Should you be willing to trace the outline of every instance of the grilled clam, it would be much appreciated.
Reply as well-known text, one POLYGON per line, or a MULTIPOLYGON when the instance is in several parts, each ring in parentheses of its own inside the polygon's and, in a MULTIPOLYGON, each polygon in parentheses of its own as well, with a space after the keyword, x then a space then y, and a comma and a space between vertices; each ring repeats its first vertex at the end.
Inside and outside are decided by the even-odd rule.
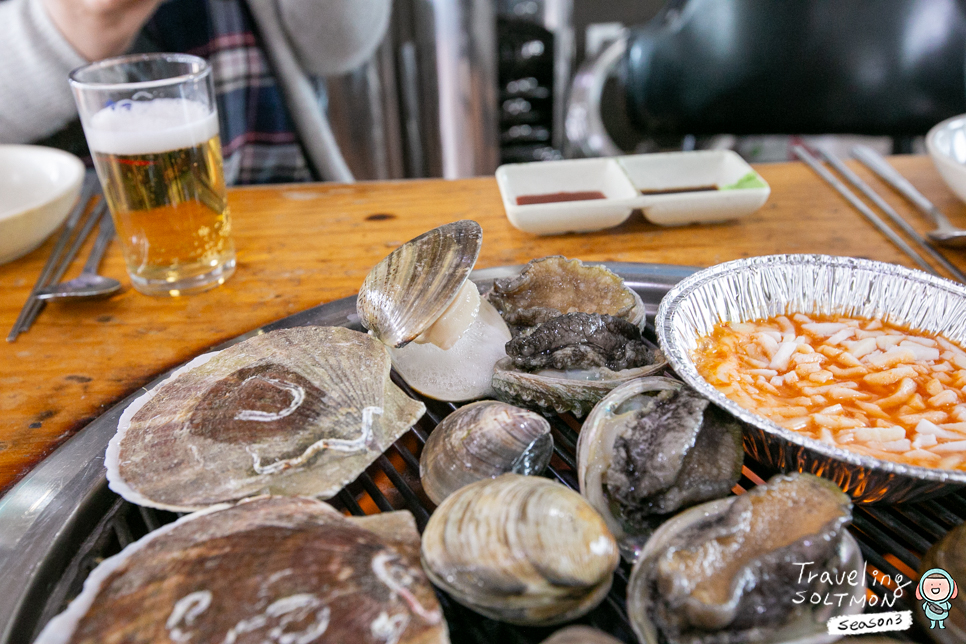
POLYGON ((476 481, 497 476, 509 472, 526 475, 540 474, 549 463, 553 450, 553 441, 548 420, 534 412, 495 401, 479 401, 461 407, 443 419, 428 438, 420 458, 420 477, 424 491, 436 505, 454 491, 476 481))
POLYGON ((451 401, 471 400, 489 395, 493 366, 505 353, 504 345, 510 336, 508 328, 491 304, 482 299, 476 286, 468 278, 478 256, 482 240, 482 230, 475 221, 463 220, 436 228, 400 246, 371 270, 364 281, 357 299, 357 311, 362 324, 375 337, 390 347, 394 367, 412 388, 429 397, 451 401))
POLYGON ((650 348, 640 335, 646 313, 640 297, 625 285, 620 277, 604 267, 583 265, 580 261, 556 256, 531 261, 519 276, 496 281, 487 296, 511 326, 514 337, 506 346, 507 357, 496 363, 492 383, 498 398, 509 403, 545 411, 571 412, 581 417, 609 391, 626 381, 654 373, 663 368, 665 361, 659 350, 650 348))
POLYGON ((622 644, 619 640, 603 632, 593 628, 585 626, 570 626, 556 632, 548 638, 544 640, 541 644, 622 644))
POLYGON ((190 511, 263 493, 329 498, 354 479, 423 415, 426 406, 410 398, 390 381, 390 359, 386 347, 367 335, 341 327, 307 326, 262 333, 220 352, 199 357, 130 405, 121 417, 116 435, 110 440, 105 460, 110 488, 133 503, 177 511, 190 511))
POLYGON ((917 618, 935 642, 939 644, 958 644, 966 640, 966 592, 963 587, 966 582, 966 523, 951 530, 938 542, 931 547, 922 560, 919 572, 922 584, 922 576, 934 569, 942 569, 958 582, 958 588, 943 587, 931 584, 934 591, 942 593, 940 601, 932 600, 939 606, 928 606, 928 593, 924 593, 920 590, 919 595, 925 595, 922 600, 915 600, 917 618), (932 628, 936 615, 944 613, 949 613, 943 624, 944 628, 932 628), (926 614, 927 610, 931 615, 926 614))
POLYGON ((807 474, 779 475, 745 494, 698 505, 668 521, 648 541, 632 571, 628 587, 628 615, 641 643, 704 644, 801 641, 830 642, 838 638, 827 634, 826 622, 831 616, 860 612, 864 595, 864 564, 857 544, 845 529, 851 518, 851 501, 833 482, 807 474), (800 599, 812 597, 815 592, 820 597, 845 597, 840 601, 814 603, 800 599), (838 572, 832 576, 811 573, 827 573, 838 572))
POLYGON ((744 453, 740 425, 726 413, 716 408, 686 385, 670 378, 651 377, 633 380, 613 390, 596 405, 584 422, 577 445, 578 479, 582 495, 601 513, 628 559, 633 560, 653 530, 673 513, 695 504, 727 495, 740 478, 744 453))
POLYGON ((447 497, 430 518, 423 535, 422 548, 423 567, 431 581, 465 606, 494 619, 522 625, 552 625, 576 618, 591 610, 603 600, 611 585, 613 573, 619 561, 618 547, 604 522, 579 494, 547 479, 513 474, 505 474, 495 479, 488 479, 465 486, 447 497))

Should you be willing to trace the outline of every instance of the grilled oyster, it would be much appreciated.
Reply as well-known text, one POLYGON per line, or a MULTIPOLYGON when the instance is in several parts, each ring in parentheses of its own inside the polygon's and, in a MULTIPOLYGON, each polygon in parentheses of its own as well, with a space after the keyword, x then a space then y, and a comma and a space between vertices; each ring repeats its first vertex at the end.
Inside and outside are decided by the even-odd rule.
POLYGON ((491 304, 481 299, 478 289, 468 278, 478 256, 482 240, 482 230, 475 221, 463 220, 436 228, 400 246, 371 270, 360 289, 357 301, 357 311, 362 324, 375 337, 390 347, 394 367, 412 388, 427 396, 441 400, 462 401, 485 397, 491 392, 490 383, 494 364, 505 355, 504 345, 510 338, 509 329, 491 304))
POLYGON ((641 642, 679 644, 782 642, 822 634, 834 642, 835 636, 827 636, 826 622, 830 616, 862 611, 862 606, 850 600, 864 597, 864 567, 858 545, 845 529, 851 518, 851 501, 834 483, 808 474, 780 475, 742 495, 696 506, 664 524, 648 541, 632 571, 628 587, 628 615, 641 642), (844 593, 845 600, 831 607, 799 600, 813 594, 844 593), (827 584, 822 575, 802 574, 812 572, 838 573, 841 584, 827 584), (847 584, 848 571, 857 571, 857 587, 847 584))
POLYGON ((506 346, 507 357, 496 363, 492 383, 498 398, 509 403, 545 411, 571 412, 581 417, 609 391, 623 382, 657 372, 667 364, 659 350, 650 348, 640 335, 646 314, 640 296, 624 285, 621 278, 604 267, 583 265, 580 261, 556 256, 532 261, 518 277, 495 281, 493 290, 487 295, 511 326, 514 337, 506 346))
POLYGON ((652 377, 633 380, 613 390, 596 405, 584 422, 577 445, 577 468, 581 494, 601 513, 628 559, 634 560, 652 531, 673 513, 695 504, 728 495, 741 476, 743 453, 741 426, 726 413, 716 408, 686 385, 670 378, 652 377))
POLYGON ((420 478, 424 490, 433 502, 438 504, 452 492, 475 481, 495 477, 508 472, 526 475, 540 474, 546 467, 553 453, 553 442, 548 421, 534 412, 495 401, 479 401, 461 407, 444 418, 430 435, 420 456, 420 478))
POLYGON ((390 381, 390 359, 386 347, 365 334, 340 327, 301 327, 260 334, 227 349, 195 359, 128 407, 106 452, 109 487, 131 502, 177 511, 189 511, 258 494, 302 495, 329 498, 354 479, 424 414, 425 405, 409 398, 390 381))
POLYGON ((618 548, 606 525, 580 495, 545 478, 505 474, 495 479, 486 479, 461 488, 445 499, 432 515, 423 534, 422 553, 423 566, 430 580, 460 603, 490 618, 523 625, 552 625, 579 617, 602 602, 611 585, 613 573, 619 561, 618 548))
POLYGON ((349 520, 323 502, 302 498, 260 497, 235 505, 194 513, 151 533, 100 564, 85 583, 83 592, 43 630, 37 642, 43 644, 75 642, 257 642, 443 644, 449 642, 446 626, 433 591, 419 564, 419 538, 413 517, 406 511, 349 520))
POLYGON ((556 632, 548 638, 544 640, 541 644, 622 644, 619 640, 597 629, 585 626, 570 626, 556 632))
POLYGON ((517 277, 496 280, 487 298, 497 309, 510 326, 516 330, 537 326, 553 318, 567 313, 578 312, 609 315, 623 319, 636 326, 644 326, 645 308, 637 293, 626 287, 620 277, 604 266, 586 266, 578 259, 568 259, 562 256, 550 256, 530 261, 517 277))
POLYGON ((958 644, 966 641, 966 593, 963 589, 966 582, 966 523, 951 530, 939 541, 931 547, 922 560, 919 572, 920 577, 935 568, 940 568, 948 573, 958 585, 958 594, 945 600, 949 605, 948 609, 942 606, 935 607, 930 612, 937 613, 948 612, 948 617, 943 624, 944 628, 930 628, 935 620, 930 620, 923 609, 925 600, 915 600, 916 617, 927 632, 937 644, 958 644))

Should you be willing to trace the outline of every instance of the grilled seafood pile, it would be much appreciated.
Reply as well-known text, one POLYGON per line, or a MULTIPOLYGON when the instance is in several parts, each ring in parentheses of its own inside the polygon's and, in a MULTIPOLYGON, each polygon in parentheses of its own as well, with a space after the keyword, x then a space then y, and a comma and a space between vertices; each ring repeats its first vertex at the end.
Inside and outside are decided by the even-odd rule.
MULTIPOLYGON (((372 269, 360 289, 356 311, 367 334, 340 327, 302 327, 268 332, 188 364, 125 411, 107 457, 111 487, 133 502, 195 513, 144 538, 98 574, 78 605, 52 622, 42 642, 74 641, 76 631, 130 634, 112 621, 118 587, 146 581, 144 594, 160 598, 135 622, 145 633, 178 641, 243 641, 249 635, 271 641, 448 642, 447 628, 428 581, 480 615, 514 624, 545 627, 578 619, 605 601, 622 554, 635 565, 628 589, 628 610, 641 642, 758 642, 801 617, 776 597, 792 597, 795 589, 780 567, 790 557, 810 557, 829 566, 862 563, 844 530, 851 514, 848 499, 833 485, 810 476, 782 477, 743 496, 686 509, 728 495, 740 476, 743 455, 740 425, 676 379, 654 376, 666 367, 662 353, 642 337, 646 314, 641 298, 610 270, 558 256, 533 260, 515 277, 497 280, 486 294, 469 279, 483 240, 477 223, 462 220, 434 229, 402 245, 372 269), (419 420, 427 409, 390 380, 390 365, 411 389, 429 398, 464 404, 438 422, 423 446, 418 468, 423 491, 435 505, 420 541, 411 516, 397 512, 348 520, 319 500, 335 496, 419 420), (575 463, 554 466, 575 468, 581 493, 541 476, 555 454, 549 414, 584 416, 575 463), (770 526, 792 511, 811 518, 778 539, 770 526), (193 563, 172 573, 177 548, 185 548, 193 563), (731 582, 745 573, 758 576, 752 589, 731 582), (102 605, 110 607, 92 617, 83 611, 102 605), (768 606, 764 619, 755 611, 756 601, 768 606)), ((611 642, 613 638, 585 627, 569 627, 546 642, 611 642)))

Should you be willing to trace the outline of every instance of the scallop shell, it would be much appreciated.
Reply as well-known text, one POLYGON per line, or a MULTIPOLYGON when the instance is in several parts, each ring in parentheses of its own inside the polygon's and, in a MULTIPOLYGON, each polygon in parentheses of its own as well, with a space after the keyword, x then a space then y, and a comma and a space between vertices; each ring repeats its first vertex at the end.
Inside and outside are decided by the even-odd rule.
POLYGON ((548 479, 510 474, 505 474, 495 479, 488 479, 465 486, 447 497, 432 515, 423 534, 422 551, 423 568, 432 582, 462 604, 487 617, 521 625, 551 625, 577 618, 597 606, 606 596, 619 560, 617 545, 602 519, 580 495, 548 479))
POLYGON ((606 314, 624 319, 638 326, 643 326, 646 313, 643 302, 637 293, 624 285, 623 279, 604 266, 587 266, 578 259, 568 259, 560 255, 531 260, 518 276, 495 280, 492 291, 486 295, 510 326, 532 326, 553 316, 574 312, 606 314))
POLYGON ((596 405, 583 423, 577 445, 577 472, 581 493, 602 516, 617 539, 626 558, 632 562, 654 529, 671 514, 692 505, 728 495, 740 478, 744 456, 741 426, 726 413, 712 406, 681 381, 663 377, 649 377, 630 381, 613 390, 596 405), (609 474, 617 461, 626 472, 608 487, 609 474), (621 486, 622 494, 613 494, 621 486))
POLYGON ((482 229, 476 221, 462 220, 438 227, 413 239, 395 250, 372 269, 364 280, 357 299, 357 311, 363 326, 371 331, 375 337, 390 347, 400 347, 412 341, 436 321, 454 299, 468 277, 477 259, 482 243, 482 229))
POLYGON ((578 626, 570 626, 555 632, 548 638, 544 640, 540 644, 622 644, 619 640, 597 629, 586 626, 578 626))
POLYGON ((383 644, 447 644, 450 638, 434 592, 419 564, 419 538, 413 517, 407 512, 392 512, 362 519, 346 518, 325 503, 305 498, 260 497, 232 506, 218 506, 182 518, 151 533, 100 564, 86 580, 82 593, 41 632, 38 644, 63 644, 70 641, 147 643, 152 642, 227 642, 242 641, 383 644))
POLYGON ((941 568, 948 572, 959 585, 957 597, 948 600, 951 605, 948 618, 944 622, 944 628, 930 628, 931 622, 927 619, 922 606, 924 602, 915 599, 915 588, 912 588, 910 602, 914 602, 916 618, 933 640, 938 644, 960 644, 966 640, 966 523, 951 530, 939 541, 930 548, 921 562, 919 573, 920 577, 932 568, 941 568))
POLYGON ((386 347, 365 334, 340 327, 297 327, 258 335, 223 351, 198 358, 130 405, 121 417, 117 434, 110 441, 106 458, 110 488, 133 503, 177 511, 194 511, 214 504, 266 493, 331 497, 369 465, 423 415, 426 406, 409 398, 390 381, 390 357, 386 347))
POLYGON ((543 472, 550 460, 553 452, 553 441, 549 422, 543 417, 531 411, 494 401, 481 401, 462 406, 442 420, 428 438, 420 458, 420 477, 424 491, 434 503, 438 504, 454 491, 478 480, 493 478, 508 472, 526 475, 537 475, 543 472))
POLYGON ((779 475, 744 494, 697 505, 663 524, 650 538, 632 570, 628 586, 628 617, 642 644, 670 643, 707 644, 726 642, 794 642, 798 644, 820 644, 836 641, 840 636, 828 634, 826 623, 830 617, 861 612, 865 595, 865 567, 858 544, 845 528, 851 517, 851 501, 834 483, 808 474, 779 475), (841 603, 817 604, 796 601, 801 594, 844 598, 841 603), (811 572, 840 572, 840 583, 827 584, 821 575, 801 576, 806 561, 811 572), (851 585, 846 574, 850 572, 857 585, 851 585))
POLYGON ((578 417, 584 416, 610 391, 629 381, 658 373, 667 366, 662 351, 654 349, 655 362, 650 365, 618 371, 614 371, 604 368, 576 373, 574 377, 552 376, 546 372, 530 373, 516 369, 509 357, 502 359, 495 364, 492 385, 498 398, 507 403, 528 408, 563 413, 571 412, 578 417))

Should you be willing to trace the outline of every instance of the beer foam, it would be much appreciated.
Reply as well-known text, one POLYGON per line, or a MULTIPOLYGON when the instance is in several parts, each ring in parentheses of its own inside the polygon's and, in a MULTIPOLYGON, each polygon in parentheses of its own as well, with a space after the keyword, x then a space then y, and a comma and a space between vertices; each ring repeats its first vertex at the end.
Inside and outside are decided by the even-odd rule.
POLYGON ((217 113, 199 102, 180 98, 161 98, 148 101, 122 101, 106 107, 94 114, 86 125, 85 133, 91 151, 105 154, 130 155, 155 154, 200 145, 218 134, 217 113))

